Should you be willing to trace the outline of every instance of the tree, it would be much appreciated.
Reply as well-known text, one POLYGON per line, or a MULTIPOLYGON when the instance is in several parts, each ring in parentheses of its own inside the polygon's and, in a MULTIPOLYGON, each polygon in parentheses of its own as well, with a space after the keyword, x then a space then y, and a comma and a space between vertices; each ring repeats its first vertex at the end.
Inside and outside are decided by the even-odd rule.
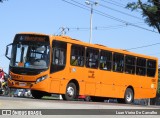
POLYGON ((2 2, 7 0, 0 0, 1 3, 4 3, 2 2))
POLYGON ((131 9, 132 11, 135 10, 140 10, 138 9, 142 10, 142 16, 146 19, 144 19, 147 24, 152 27, 157 29, 160 34, 160 0, 146 0, 148 1, 143 3, 141 2, 143 1, 139 0, 136 2, 128 3, 126 7, 127 8, 131 9))

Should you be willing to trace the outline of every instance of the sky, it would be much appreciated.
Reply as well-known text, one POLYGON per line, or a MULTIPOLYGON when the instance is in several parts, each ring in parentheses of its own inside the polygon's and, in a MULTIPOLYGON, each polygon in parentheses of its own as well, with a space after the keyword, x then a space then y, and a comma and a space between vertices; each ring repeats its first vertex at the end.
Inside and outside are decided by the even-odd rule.
MULTIPOLYGON (((5 56, 6 45, 7 45, 13 42, 13 39, 16 33, 23 32, 35 32, 47 34, 52 35, 60 35, 63 27, 66 29, 66 35, 71 37, 85 42, 89 42, 90 34, 90 5, 86 5, 85 2, 87 0, 7 0, 0 4, 0 66, 5 70, 3 71, 8 72, 9 60, 5 56)), ((93 11, 92 24, 93 28, 92 43, 95 44, 102 44, 109 47, 121 49, 131 49, 130 51, 141 54, 158 57, 160 60, 160 44, 156 44, 160 42, 160 34, 156 33, 158 31, 150 27, 145 23, 141 15, 141 11, 135 11, 131 12, 129 9, 124 8, 128 2, 135 1, 137 0, 90 0, 91 3, 98 2, 98 5, 93 5, 93 11), (138 48, 136 47, 144 47, 142 48, 138 48), (133 49, 132 48, 137 48, 133 49)), ((141 1, 147 1, 143 0, 141 1)))

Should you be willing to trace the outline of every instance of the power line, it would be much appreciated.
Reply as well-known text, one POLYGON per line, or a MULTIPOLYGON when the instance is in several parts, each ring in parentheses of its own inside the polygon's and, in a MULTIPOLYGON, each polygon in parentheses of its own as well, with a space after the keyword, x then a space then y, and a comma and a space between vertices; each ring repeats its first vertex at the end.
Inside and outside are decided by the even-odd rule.
POLYGON ((112 0, 109 0, 115 3, 120 5, 125 6, 125 5, 116 1, 112 0))
POLYGON ((84 7, 82 7, 73 3, 69 2, 65 0, 61 0, 67 3, 75 6, 89 11, 88 7, 87 9, 86 6, 84 7))
POLYGON ((109 9, 113 11, 115 11, 122 14, 129 16, 133 18, 140 19, 138 20, 143 20, 143 19, 136 16, 134 16, 130 14, 117 10, 112 8, 105 5, 99 4, 99 6, 101 6, 105 8, 109 9))
POLYGON ((159 45, 160 43, 153 43, 155 44, 146 45, 138 47, 130 48, 125 50, 131 50, 143 48, 149 47, 157 45, 159 45))
MULTIPOLYGON (((74 30, 79 31, 87 31, 91 29, 88 27, 89 28, 85 27, 70 27, 72 28, 66 27, 65 29, 64 27, 65 33, 66 34, 68 32, 70 32, 74 30)), ((120 26, 106 27, 93 27, 92 30, 104 30, 117 29, 125 27, 128 27, 125 25, 118 25, 120 26)), ((61 35, 62 33, 62 31, 59 31, 60 29, 59 27, 58 31, 60 32, 55 33, 55 35, 61 35)))
MULTIPOLYGON (((120 7, 127 10, 125 5, 123 5, 119 3, 112 0, 109 0, 113 2, 111 2, 104 0, 100 0, 106 3, 112 4, 112 5, 120 7)), ((140 14, 140 11, 136 11, 134 12, 139 12, 140 14)))
MULTIPOLYGON (((96 26, 92 28, 92 30, 104 30, 117 29, 125 27, 128 27, 130 25, 122 24, 121 25, 117 25, 103 26, 96 26)), ((63 26, 63 31, 64 29, 66 34, 67 32, 68 31, 75 30, 79 31, 82 30, 80 31, 84 30, 82 31, 86 30, 84 31, 89 30, 91 29, 89 27, 66 27, 64 28, 63 26)), ((62 34, 62 27, 60 28, 55 32, 57 33, 53 33, 58 35, 62 34)), ((135 24, 140 24, 141 22, 137 23, 135 24)))
MULTIPOLYGON (((111 29, 109 28, 113 28, 124 27, 124 25, 117 25, 113 26, 109 26, 103 27, 105 26, 101 27, 94 27, 93 30, 102 30, 100 29, 104 30, 108 28, 111 29)), ((159 45, 160 43, 160 42, 158 43, 156 43, 148 45, 141 46, 127 49, 124 50, 131 50, 143 48, 151 47, 157 45, 159 45)), ((71 28, 67 27, 66 28, 68 31, 73 30, 88 30, 91 28, 84 28, 86 27, 81 28, 77 27, 69 27, 71 28)), ((154 53, 156 54, 160 54, 160 53, 154 53)), ((59 27, 59 29, 60 29, 60 28, 59 27)), ((151 54, 150 53, 150 55, 151 55, 151 54)), ((152 55, 153 55, 153 54, 152 53, 152 55)))
MULTIPOLYGON (((120 27, 124 27, 125 26, 126 27, 128 25, 115 25, 113 26, 99 26, 93 27, 93 30, 100 30, 100 29, 104 30, 110 28, 120 27)), ((83 29, 87 30, 91 28, 87 27, 84 27, 82 28, 77 27, 73 28, 68 28, 71 29, 82 30, 80 29, 84 30, 83 29)))
MULTIPOLYGON (((143 30, 150 31, 150 32, 159 33, 153 30, 152 30, 142 27, 126 21, 124 21, 125 20, 120 19, 100 11, 101 11, 94 9, 94 11, 97 14, 101 15, 100 15, 119 22, 124 23, 124 24, 131 25, 131 26, 137 27, 137 28, 143 29, 143 30)), ((69 2, 65 0, 61 0, 70 4, 74 5, 74 6, 79 6, 81 8, 82 5, 84 10, 84 6, 85 8, 90 8, 88 6, 86 6, 74 0, 70 0, 76 3, 76 4, 69 2), (80 4, 81 6, 79 6, 80 4), (79 5, 76 5, 79 4, 79 5)), ((88 10, 88 9, 87 9, 88 10)))
MULTIPOLYGON (((113 20, 119 21, 120 22, 126 24, 127 22, 120 19, 107 14, 95 9, 94 10, 95 13, 100 15, 103 16, 104 16, 113 20)), ((75 2, 75 3, 88 8, 90 7, 84 5, 83 4, 78 2, 74 0, 70 0, 74 2, 75 2)), ((63 1, 64 1, 65 0, 63 0, 63 1)))
POLYGON ((115 3, 104 0, 100 0, 102 1, 113 5, 123 8, 124 8, 124 6, 120 4, 115 4, 115 3))

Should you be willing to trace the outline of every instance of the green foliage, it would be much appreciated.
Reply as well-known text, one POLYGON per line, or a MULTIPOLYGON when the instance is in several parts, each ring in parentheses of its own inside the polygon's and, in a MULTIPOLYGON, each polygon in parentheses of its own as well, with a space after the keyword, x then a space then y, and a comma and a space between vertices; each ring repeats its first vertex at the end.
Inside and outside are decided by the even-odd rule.
POLYGON ((142 16, 144 17, 145 21, 148 25, 157 29, 160 34, 160 0, 148 0, 147 2, 143 3, 142 4, 141 0, 136 1, 138 2, 132 2, 127 4, 126 8, 131 9, 131 11, 137 10, 141 10, 142 12, 142 16))
POLYGON ((133 3, 128 3, 126 7, 127 8, 132 10, 133 11, 139 9, 139 5, 135 2, 131 2, 133 3))
POLYGON ((3 1, 8 1, 6 0, 0 0, 0 3, 3 3, 3 1))

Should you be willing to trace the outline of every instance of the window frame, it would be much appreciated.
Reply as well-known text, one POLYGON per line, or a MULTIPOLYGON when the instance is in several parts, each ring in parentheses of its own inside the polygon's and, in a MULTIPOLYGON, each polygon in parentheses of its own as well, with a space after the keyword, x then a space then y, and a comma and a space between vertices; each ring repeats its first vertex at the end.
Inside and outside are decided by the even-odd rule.
POLYGON ((112 51, 105 50, 101 50, 99 54, 99 69, 102 70, 111 71, 112 70, 112 66, 113 58, 112 51), (103 56, 104 59, 102 59, 103 56), (107 59, 108 58, 110 59, 107 59), (102 64, 102 65, 101 66, 101 64, 102 64), (103 66, 104 66, 104 67, 103 68, 103 66))
POLYGON ((84 67, 85 64, 85 46, 81 46, 82 45, 72 44, 72 46, 71 46, 71 52, 70 52, 70 64, 72 66, 84 67), (72 52, 74 47, 74 50, 76 50, 76 47, 78 52, 78 53, 81 53, 81 55, 78 54, 76 55, 77 54, 73 55, 73 52, 72 52), (75 56, 75 61, 77 60, 77 62, 74 62, 72 63, 73 56, 75 56), (79 62, 84 64, 79 64, 79 62), (81 52, 79 50, 81 50, 81 52), (74 65, 73 63, 75 63, 74 65), (76 57, 76 56, 78 56, 76 57), (78 49, 79 48, 79 49, 78 49), (78 57, 78 58, 77 57, 78 57), (80 57, 80 58, 79 58, 80 57))
POLYGON ((157 66, 155 65, 157 65, 157 61, 155 60, 149 59, 147 60, 147 76, 150 77, 155 77, 156 73, 156 70, 157 66), (154 67, 149 66, 149 63, 148 62, 154 62, 155 64, 153 64, 154 67), (151 70, 155 70, 154 71, 153 73, 148 73, 149 72, 151 72, 151 70), (153 74, 154 75, 149 75, 149 74, 153 74))
POLYGON ((146 58, 138 57, 137 56, 136 63, 136 75, 142 76, 146 76, 147 72, 147 59, 146 58), (143 62, 144 61, 146 62, 143 62), (144 64, 143 65, 143 63, 144 63, 144 64), (143 73, 143 71, 144 71, 144 72, 143 73))
POLYGON ((113 72, 120 72, 120 73, 124 73, 124 54, 115 52, 113 53, 113 64, 112 64, 112 70, 113 70, 113 72), (122 57, 122 59, 117 60, 117 56, 121 56, 122 57), (116 55, 116 58, 115 58, 116 55), (116 59, 116 60, 115 59, 116 59), (119 61, 119 62, 118 62, 119 61))
POLYGON ((125 74, 135 74, 136 72, 136 57, 131 55, 125 55, 125 61, 124 70, 125 74), (131 61, 133 62, 128 62, 131 61), (131 60, 131 58, 132 58, 132 59, 131 60))
MULTIPOLYGON (((51 53, 52 57, 51 55, 52 60, 51 58, 51 64, 50 73, 52 73, 64 70, 66 66, 67 62, 67 42, 54 40, 52 42, 52 55, 51 53), (58 64, 57 65, 55 61, 54 63, 55 59, 55 50, 58 50, 56 49, 60 50, 64 50, 64 62, 63 63, 65 64, 59 64, 60 60, 58 60, 58 64)), ((59 51, 59 55, 60 57, 60 53, 59 51)))
POLYGON ((85 64, 86 68, 98 69, 99 67, 99 49, 90 47, 86 47, 85 54, 85 64), (96 57, 96 53, 97 53, 97 59, 93 59, 95 58, 96 58, 95 55, 96 57), (92 57, 90 57, 91 55, 91 53, 93 53, 92 57), (94 64, 95 62, 95 67, 93 66, 94 64), (89 51, 90 53, 88 56, 89 51), (93 58, 93 57, 94 57, 94 58, 93 58))

